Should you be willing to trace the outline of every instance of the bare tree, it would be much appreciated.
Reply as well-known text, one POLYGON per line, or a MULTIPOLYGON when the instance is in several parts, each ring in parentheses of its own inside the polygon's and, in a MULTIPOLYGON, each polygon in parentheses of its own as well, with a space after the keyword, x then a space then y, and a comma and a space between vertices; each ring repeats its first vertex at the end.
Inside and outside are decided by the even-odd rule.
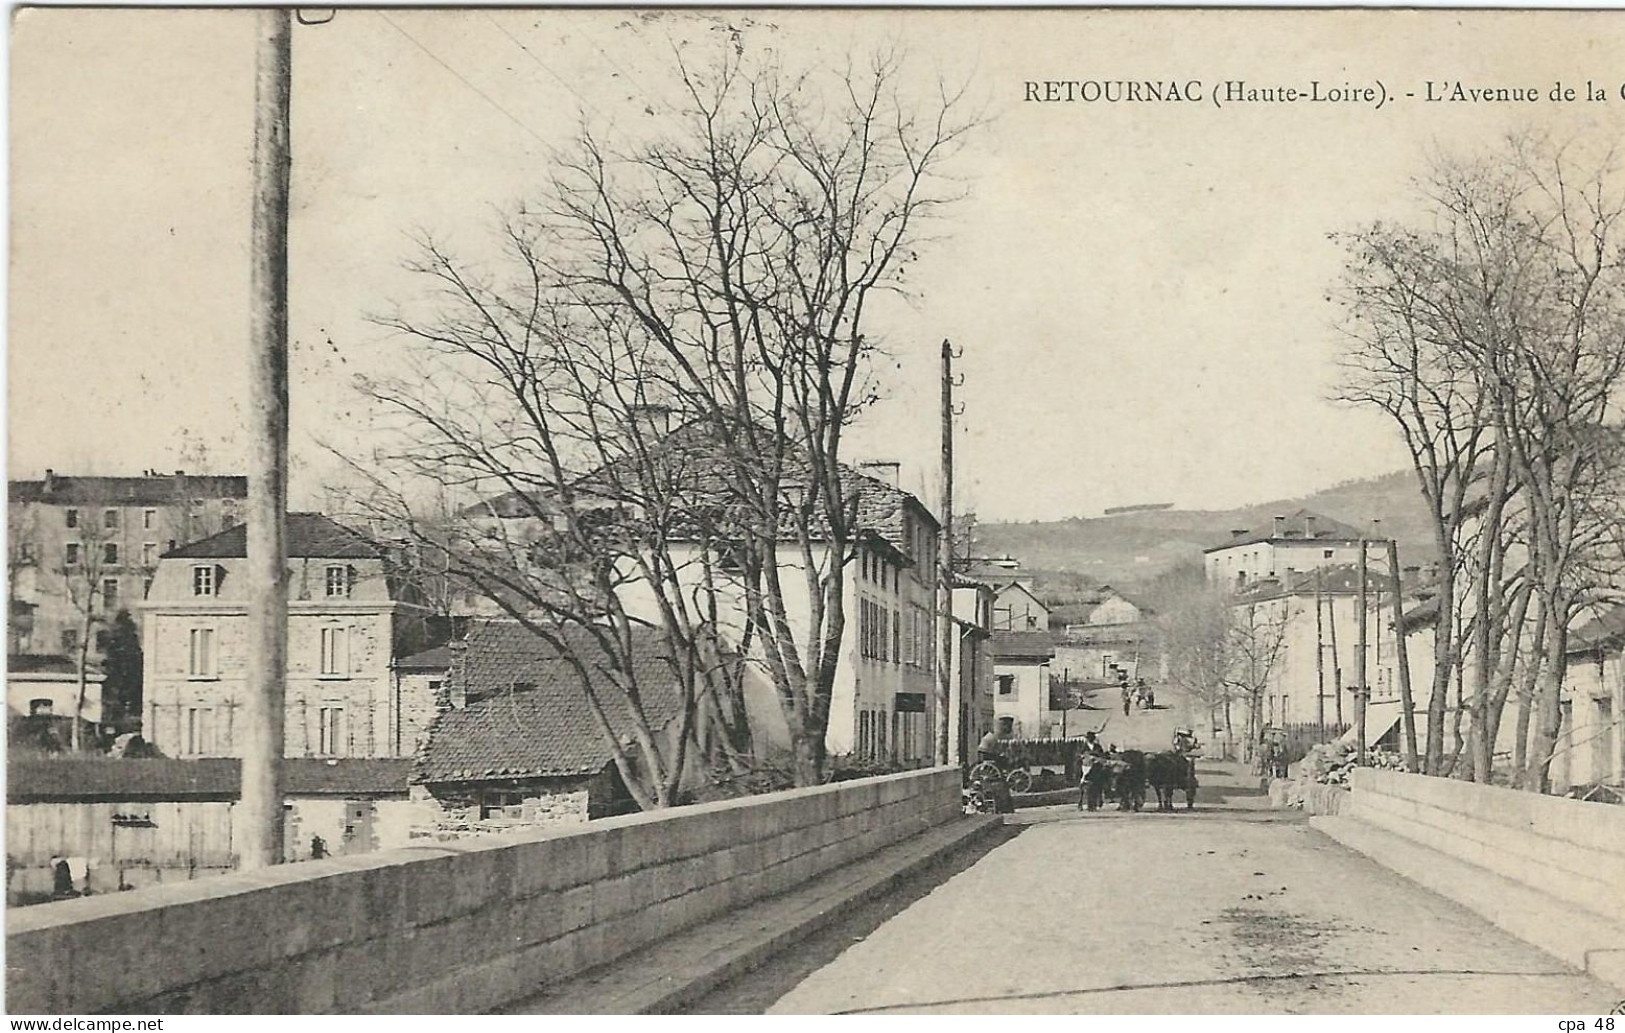
POLYGON ((82 726, 87 699, 91 657, 97 632, 112 621, 118 607, 116 590, 109 592, 109 582, 117 584, 116 574, 126 559, 120 554, 122 539, 118 522, 123 517, 116 500, 89 490, 80 496, 74 513, 76 526, 72 529, 62 555, 56 558, 54 572, 76 617, 75 637, 76 697, 71 734, 71 748, 77 752, 82 748, 82 726))
POLYGON ((1587 165, 1568 150, 1539 140, 1515 139, 1486 156, 1441 158, 1420 188, 1429 221, 1421 228, 1376 227, 1344 238, 1350 254, 1344 280, 1351 345, 1346 399, 1378 407, 1394 418, 1410 448, 1424 496, 1430 501, 1443 567, 1434 688, 1429 700, 1428 773, 1446 773, 1442 716, 1452 668, 1459 673, 1460 706, 1472 719, 1467 741, 1473 777, 1487 782, 1502 708, 1520 678, 1535 677, 1533 701, 1520 697, 1519 730, 1533 708, 1534 740, 1519 778, 1527 787, 1540 788, 1558 732, 1560 691, 1568 628, 1582 607, 1609 593, 1617 565, 1616 493, 1606 487, 1619 460, 1614 408, 1625 361, 1625 296, 1619 222, 1625 206, 1611 154, 1587 165), (1525 643, 1541 654, 1532 662, 1519 656, 1525 643), (1464 575, 1472 588, 1463 596, 1455 587, 1464 575))
POLYGON ((1275 599, 1238 601, 1231 609, 1230 664, 1227 679, 1229 686, 1247 706, 1246 757, 1251 760, 1263 728, 1263 699, 1286 653, 1286 632, 1290 621, 1293 596, 1284 593, 1275 599))
POLYGON ((1190 585, 1178 596, 1166 593, 1159 597, 1156 624, 1170 684, 1194 703, 1206 708, 1211 727, 1223 727, 1229 736, 1232 732, 1231 704, 1234 692, 1231 673, 1237 659, 1235 648, 1235 617, 1232 598, 1220 587, 1199 583, 1190 585))
MULTIPOLYGON (((558 162, 540 199, 512 216, 503 231, 509 277, 496 280, 431 243, 419 268, 440 286, 445 313, 388 320, 395 329, 431 348, 471 358, 480 375, 464 382, 457 412, 415 403, 413 383, 369 387, 432 442, 411 453, 413 470, 459 490, 501 484, 560 539, 558 548, 535 553, 543 564, 578 561, 544 593, 521 589, 494 562, 473 580, 517 616, 559 599, 583 630, 648 621, 669 633, 672 652, 745 652, 773 684, 788 728, 798 784, 821 781, 830 701, 845 631, 844 574, 864 532, 858 512, 863 480, 841 462, 845 430, 878 395, 871 364, 879 345, 867 329, 876 297, 901 290, 928 220, 963 191, 941 172, 973 121, 958 116, 959 97, 938 90, 925 100, 911 100, 892 56, 833 75, 795 75, 732 51, 706 69, 677 64, 685 101, 657 138, 607 140, 588 130, 558 162), (671 436, 639 434, 635 413, 653 407, 672 415, 671 436), (633 590, 655 592, 656 619, 638 618, 624 604, 633 590), (743 628, 705 624, 737 598, 743 628), (591 474, 617 470, 606 485, 591 474)), ((507 564, 533 544, 484 541, 507 564)), ((438 370, 438 386, 454 385, 456 374, 438 370)), ((910 557, 927 570, 934 556, 910 557)))

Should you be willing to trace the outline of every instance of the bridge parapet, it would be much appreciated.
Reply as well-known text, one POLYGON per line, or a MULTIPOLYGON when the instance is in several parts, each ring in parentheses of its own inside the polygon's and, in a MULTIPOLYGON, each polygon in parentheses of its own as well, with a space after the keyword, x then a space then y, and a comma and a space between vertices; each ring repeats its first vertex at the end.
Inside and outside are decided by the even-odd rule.
POLYGON ((13 910, 7 917, 7 1011, 18 1013, 320 1013, 324 1012, 463 1013, 493 1009, 737 907, 777 893, 920 832, 961 817, 959 768, 945 767, 593 822, 578 828, 448 842, 275 867, 13 910))
POLYGON ((1625 923, 1625 808, 1565 799, 1457 780, 1360 767, 1351 776, 1352 795, 1341 812, 1618 923, 1625 923))

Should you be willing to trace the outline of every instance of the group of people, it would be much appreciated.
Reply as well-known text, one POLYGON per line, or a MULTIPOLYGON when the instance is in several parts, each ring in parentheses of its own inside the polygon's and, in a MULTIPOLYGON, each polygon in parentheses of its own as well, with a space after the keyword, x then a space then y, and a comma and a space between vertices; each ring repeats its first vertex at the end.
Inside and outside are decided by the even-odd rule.
POLYGON ((1154 690, 1143 679, 1139 679, 1132 686, 1125 682, 1122 686, 1121 692, 1123 713, 1127 717, 1133 709, 1149 710, 1155 706, 1154 690))

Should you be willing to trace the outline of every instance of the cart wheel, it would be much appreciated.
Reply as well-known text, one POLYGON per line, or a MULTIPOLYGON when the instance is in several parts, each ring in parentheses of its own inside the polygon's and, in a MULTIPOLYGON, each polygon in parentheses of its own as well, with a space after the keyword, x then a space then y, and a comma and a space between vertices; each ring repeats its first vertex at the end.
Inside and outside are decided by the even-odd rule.
POLYGON ((969 772, 969 778, 972 783, 984 782, 1000 776, 1002 771, 997 764, 992 761, 982 761, 973 766, 969 772))
POLYGON ((1030 789, 1032 782, 1032 775, 1024 769, 1016 768, 1006 773, 1005 778, 1006 783, 1012 793, 1025 793, 1030 789))

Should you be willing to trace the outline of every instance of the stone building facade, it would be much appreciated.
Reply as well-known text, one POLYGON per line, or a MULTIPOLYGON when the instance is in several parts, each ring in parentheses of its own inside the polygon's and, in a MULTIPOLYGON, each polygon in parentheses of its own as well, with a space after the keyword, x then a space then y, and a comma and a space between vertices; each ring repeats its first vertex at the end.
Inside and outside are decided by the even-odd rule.
POLYGON ((139 619, 139 607, 163 553, 238 525, 247 490, 246 477, 147 472, 138 477, 68 476, 47 470, 43 479, 8 482, 8 654, 59 655, 77 659, 85 629, 85 607, 95 616, 89 638, 91 660, 100 659, 106 622, 122 608, 139 619))
MULTIPOLYGON (((405 629, 420 610, 382 551, 359 534, 318 514, 294 513, 288 519, 289 599, 285 748, 287 756, 342 757, 410 756, 415 742, 407 727, 421 725, 434 706, 431 698, 406 698, 415 690, 397 681, 391 668, 405 629)), ((143 607, 144 723, 146 737, 167 755, 178 757, 242 756, 240 725, 246 690, 248 621, 245 528, 239 526, 163 555, 143 607)))

